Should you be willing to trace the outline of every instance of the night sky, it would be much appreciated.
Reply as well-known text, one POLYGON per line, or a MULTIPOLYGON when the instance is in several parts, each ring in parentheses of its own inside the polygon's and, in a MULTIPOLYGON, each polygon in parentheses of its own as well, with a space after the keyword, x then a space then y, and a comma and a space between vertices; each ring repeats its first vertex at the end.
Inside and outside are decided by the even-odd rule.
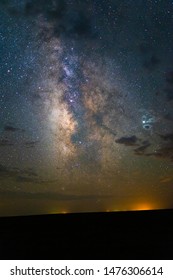
POLYGON ((173 0, 167 0, 24 0, 0 0, 0 216, 52 213, 135 210, 173 208, 173 0))

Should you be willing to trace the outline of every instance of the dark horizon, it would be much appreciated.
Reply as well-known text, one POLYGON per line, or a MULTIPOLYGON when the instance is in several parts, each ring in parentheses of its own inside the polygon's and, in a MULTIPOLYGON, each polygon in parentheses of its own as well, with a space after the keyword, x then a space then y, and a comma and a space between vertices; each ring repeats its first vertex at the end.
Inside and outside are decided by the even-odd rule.
POLYGON ((0 220, 1 225, 0 230, 0 240, 2 240, 0 254, 0 259, 27 259, 64 260, 92 259, 135 260, 142 259, 155 260, 172 259, 173 255, 173 244, 172 240, 173 228, 172 220, 173 216, 173 210, 153 210, 151 211, 121 212, 111 213, 74 213, 63 215, 43 215, 19 217, 1 217, 0 220))

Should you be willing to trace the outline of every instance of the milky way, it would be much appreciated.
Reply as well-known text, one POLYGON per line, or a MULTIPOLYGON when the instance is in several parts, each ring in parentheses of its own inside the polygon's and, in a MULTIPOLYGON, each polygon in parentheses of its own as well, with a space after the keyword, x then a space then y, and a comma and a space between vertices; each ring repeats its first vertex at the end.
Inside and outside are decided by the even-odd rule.
POLYGON ((0 204, 0 214, 5 215, 91 211, 124 210, 166 208, 172 207, 173 161, 173 70, 172 66, 173 56, 172 32, 173 6, 172 1, 148 1, 146 5, 143 1, 80 1, 38 0, 12 1, 0 1, 1 23, 0 27, 1 51, 0 71, 1 75, 0 102, 0 115, 1 119, 0 134, 0 190, 3 200, 0 204))

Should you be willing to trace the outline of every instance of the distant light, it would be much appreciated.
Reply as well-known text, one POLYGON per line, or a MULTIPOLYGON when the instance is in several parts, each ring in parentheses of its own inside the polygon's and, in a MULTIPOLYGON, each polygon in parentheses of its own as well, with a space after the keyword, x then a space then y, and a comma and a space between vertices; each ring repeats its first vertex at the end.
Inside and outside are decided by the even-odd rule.
POLYGON ((54 211, 50 211, 49 214, 68 214, 68 212, 67 211, 63 211, 59 210, 60 211, 56 210, 58 211, 54 210, 56 211, 52 210, 54 211))
POLYGON ((151 210, 155 209, 155 207, 148 203, 143 203, 139 204, 132 208, 132 210, 140 211, 147 210, 151 210))

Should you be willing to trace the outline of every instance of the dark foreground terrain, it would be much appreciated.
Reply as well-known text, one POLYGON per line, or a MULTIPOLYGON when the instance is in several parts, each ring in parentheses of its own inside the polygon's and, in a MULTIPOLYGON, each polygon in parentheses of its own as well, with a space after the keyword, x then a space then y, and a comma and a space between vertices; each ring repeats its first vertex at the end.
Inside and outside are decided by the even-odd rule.
POLYGON ((110 213, 90 213, 55 215, 30 216, 20 217, 4 217, 0 218, 0 258, 3 259, 173 259, 173 210, 156 210, 154 211, 122 212, 110 213))

